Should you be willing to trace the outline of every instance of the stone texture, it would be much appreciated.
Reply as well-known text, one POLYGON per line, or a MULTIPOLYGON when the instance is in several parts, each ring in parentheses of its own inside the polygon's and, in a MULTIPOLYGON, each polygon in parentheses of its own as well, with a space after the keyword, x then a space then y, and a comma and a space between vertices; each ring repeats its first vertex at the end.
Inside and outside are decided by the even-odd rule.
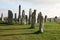
POLYGON ((11 10, 8 10, 8 24, 13 24, 13 14, 11 10))
POLYGON ((44 25, 44 21, 41 11, 40 13, 40 19, 39 28, 39 32, 43 32, 44 25))
POLYGON ((25 15, 26 23, 27 25, 28 21, 28 17, 29 16, 25 15))
POLYGON ((40 13, 38 13, 37 22, 38 23, 39 23, 39 19, 40 13))
POLYGON ((21 5, 19 5, 19 13, 18 18, 18 22, 21 23, 21 5))
POLYGON ((50 17, 50 22, 52 22, 52 19, 50 17))
POLYGON ((26 24, 25 15, 25 11, 23 9, 22 11, 22 24, 26 24))
POLYGON ((15 23, 17 19, 17 17, 16 12, 15 14, 15 23))
POLYGON ((36 10, 34 10, 34 25, 36 22, 36 10))
POLYGON ((45 15, 44 23, 45 22, 47 22, 47 15, 45 15))
POLYGON ((29 11, 29 24, 31 24, 31 20, 32 16, 31 18, 32 14, 32 10, 30 8, 29 11))
POLYGON ((57 16, 55 16, 54 21, 55 22, 57 22, 57 16))
POLYGON ((31 28, 35 28, 36 18, 36 10, 34 10, 34 12, 32 14, 31 24, 31 28))
POLYGON ((31 28, 34 28, 34 23, 35 25, 34 20, 34 11, 32 14, 31 24, 31 28))

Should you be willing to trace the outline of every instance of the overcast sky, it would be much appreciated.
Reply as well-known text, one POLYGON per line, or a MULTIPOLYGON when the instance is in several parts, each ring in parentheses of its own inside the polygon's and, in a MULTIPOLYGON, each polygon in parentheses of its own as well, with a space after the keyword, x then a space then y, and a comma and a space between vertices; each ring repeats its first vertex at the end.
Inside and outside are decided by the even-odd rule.
POLYGON ((2 12, 4 15, 4 17, 7 16, 8 11, 9 9, 12 10, 13 14, 17 13, 18 16, 18 8, 20 4, 22 8, 22 11, 24 9, 25 10, 25 14, 29 15, 27 14, 29 14, 29 9, 32 8, 32 12, 35 8, 37 10, 37 14, 40 12, 42 12, 43 16, 47 15, 49 17, 53 17, 58 16, 59 18, 60 14, 60 0, 0 0, 0 17, 2 12))

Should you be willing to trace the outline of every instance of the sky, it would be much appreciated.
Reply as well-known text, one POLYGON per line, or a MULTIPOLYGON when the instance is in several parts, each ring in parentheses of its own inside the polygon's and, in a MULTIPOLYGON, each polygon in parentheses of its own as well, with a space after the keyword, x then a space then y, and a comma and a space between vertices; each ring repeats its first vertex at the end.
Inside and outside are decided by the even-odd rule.
POLYGON ((55 17, 56 16, 60 17, 60 0, 0 0, 0 17, 2 12, 3 14, 3 16, 6 17, 8 16, 8 10, 12 10, 13 14, 13 17, 16 12, 18 17, 19 5, 21 5, 21 12, 22 14, 22 10, 25 10, 25 14, 28 15, 29 14, 29 10, 31 7, 32 11, 32 13, 35 8, 37 12, 36 13, 37 16, 39 12, 42 12, 43 18, 46 14, 48 18, 49 17, 50 18, 51 17, 55 17))

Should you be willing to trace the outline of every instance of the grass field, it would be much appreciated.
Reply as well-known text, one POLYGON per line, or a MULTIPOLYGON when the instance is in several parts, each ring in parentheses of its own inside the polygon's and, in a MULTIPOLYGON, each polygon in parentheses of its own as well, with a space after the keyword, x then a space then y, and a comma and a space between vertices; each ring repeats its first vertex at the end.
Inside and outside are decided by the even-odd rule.
POLYGON ((36 24, 34 29, 29 29, 30 25, 22 25, 16 24, 12 25, 0 24, 0 40, 60 40, 60 24, 52 22, 47 22, 46 24, 45 22, 44 28, 44 32, 39 34, 34 34, 34 32, 38 31, 39 27, 39 24, 36 24))

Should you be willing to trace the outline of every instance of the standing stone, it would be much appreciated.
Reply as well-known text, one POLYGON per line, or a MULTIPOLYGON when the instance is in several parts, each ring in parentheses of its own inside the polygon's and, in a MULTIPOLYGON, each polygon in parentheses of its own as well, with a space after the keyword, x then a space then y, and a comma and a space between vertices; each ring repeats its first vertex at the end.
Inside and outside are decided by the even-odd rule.
POLYGON ((57 16, 55 16, 54 21, 55 23, 57 20, 57 16))
POLYGON ((25 14, 26 23, 27 25, 28 19, 27 14, 26 16, 25 14))
POLYGON ((29 9, 29 24, 31 24, 31 20, 32 16, 31 18, 32 12, 32 11, 33 10, 29 9))
POLYGON ((8 24, 13 24, 13 14, 11 10, 8 10, 8 24))
POLYGON ((26 24, 25 15, 25 11, 23 9, 22 14, 22 24, 26 24))
POLYGON ((34 19, 34 11, 32 14, 31 24, 31 28, 34 28, 35 24, 34 19))
POLYGON ((37 23, 39 23, 40 20, 39 19, 40 14, 39 12, 37 19, 37 23))
POLYGON ((31 24, 31 28, 35 28, 36 18, 36 10, 34 10, 34 12, 32 14, 31 24))
POLYGON ((16 13, 15 14, 15 23, 17 19, 16 13))
POLYGON ((19 5, 19 13, 18 18, 18 22, 21 23, 21 5, 19 5))
POLYGON ((36 10, 34 10, 34 25, 36 22, 36 10))
POLYGON ((50 22, 52 22, 51 18, 50 17, 50 22))
POLYGON ((45 22, 47 22, 47 15, 45 15, 44 23, 45 22))
POLYGON ((4 21, 3 12, 1 15, 1 21, 4 21))
POLYGON ((39 18, 40 16, 39 21, 40 19, 39 24, 39 29, 37 33, 42 33, 43 31, 44 25, 44 21, 41 11, 39 15, 40 15, 39 18))

